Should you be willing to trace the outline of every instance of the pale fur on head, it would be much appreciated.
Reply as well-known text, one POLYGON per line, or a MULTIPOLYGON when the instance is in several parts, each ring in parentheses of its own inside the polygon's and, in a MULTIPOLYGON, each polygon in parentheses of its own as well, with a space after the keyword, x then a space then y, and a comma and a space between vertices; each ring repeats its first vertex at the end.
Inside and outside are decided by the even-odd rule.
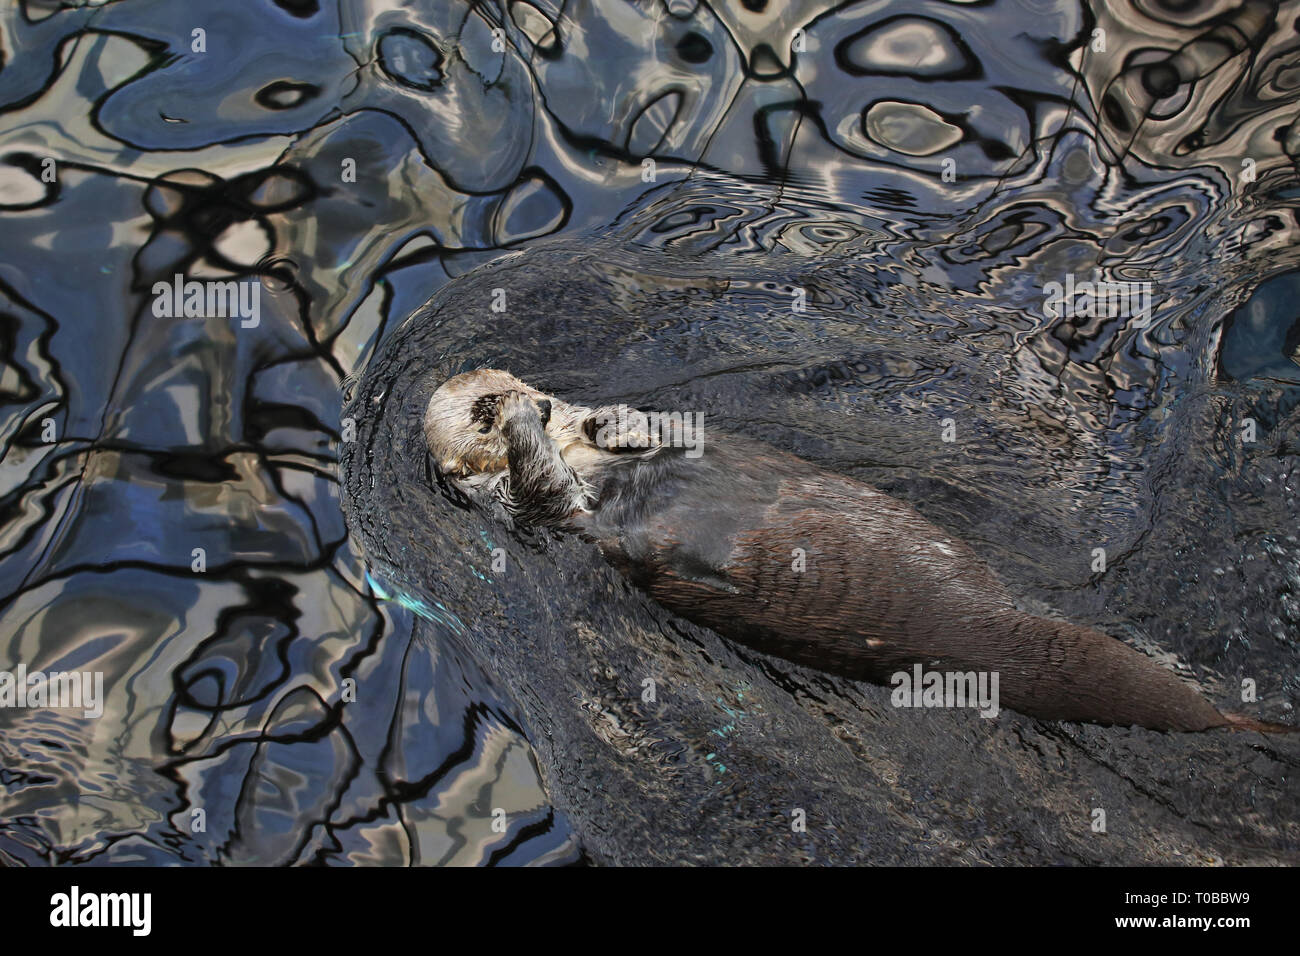
POLYGON ((570 446, 585 443, 580 427, 592 409, 566 403, 529 386, 508 372, 484 368, 458 374, 435 389, 426 410, 423 427, 426 444, 443 474, 453 477, 466 477, 508 470, 506 441, 494 422, 496 399, 510 391, 523 393, 538 401, 549 401, 552 409, 544 431, 563 451, 570 446))

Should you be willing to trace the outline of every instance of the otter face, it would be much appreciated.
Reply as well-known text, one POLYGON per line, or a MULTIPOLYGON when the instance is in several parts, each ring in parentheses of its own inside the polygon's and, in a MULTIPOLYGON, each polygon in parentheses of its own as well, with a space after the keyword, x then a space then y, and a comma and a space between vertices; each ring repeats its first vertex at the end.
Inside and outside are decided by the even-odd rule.
POLYGON ((455 376, 444 383, 433 393, 426 411, 423 429, 427 445, 441 471, 446 475, 463 477, 472 474, 498 471, 508 468, 507 444, 496 421, 498 406, 503 396, 513 391, 527 395, 536 402, 544 428, 551 414, 551 402, 548 397, 506 372, 493 369, 479 369, 455 376))

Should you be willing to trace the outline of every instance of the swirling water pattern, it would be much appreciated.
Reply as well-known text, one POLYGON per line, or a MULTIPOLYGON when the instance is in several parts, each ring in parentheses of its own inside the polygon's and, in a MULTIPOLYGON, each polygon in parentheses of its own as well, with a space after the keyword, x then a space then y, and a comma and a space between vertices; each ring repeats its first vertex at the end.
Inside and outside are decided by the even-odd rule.
MULTIPOLYGON (((434 593, 394 587, 403 556, 366 539, 372 574, 343 521, 336 463, 351 441, 339 387, 391 343, 401 322, 447 284, 435 331, 405 332, 448 365, 497 361, 575 396, 687 406, 896 493, 972 542, 1021 596, 1179 658, 1224 701, 1243 674, 1258 679, 1262 715, 1286 720, 1296 704, 1300 577, 1297 507, 1300 4, 1199 2, 787 3, 638 0, 389 3, 250 0, 208 7, 148 0, 82 4, 19 0, 0 18, 0 317, 0 447, 4 447, 0 667, 104 672, 104 716, 50 708, 0 709, 0 861, 11 863, 565 863, 582 857, 658 859, 646 835, 592 836, 600 820, 554 808, 541 782, 554 769, 485 630, 558 631, 568 620, 532 590, 591 560, 572 543, 508 547, 532 579, 484 584, 494 529, 466 523, 445 531, 434 593), (1042 288, 1068 274, 1154 284, 1151 322, 1046 314, 1042 288), (175 276, 259 281, 261 321, 158 316, 152 289, 175 276), (960 423, 961 444, 936 441, 944 417, 960 423), (499 316, 487 304, 499 286, 517 303, 499 316), (1088 564, 1099 542, 1112 558, 1104 576, 1088 564), (806 290, 808 313, 791 314, 792 290, 806 290)), ((776 667, 713 643, 707 652, 721 662, 712 750, 699 752, 705 791, 747 759, 735 728, 747 719, 788 735, 787 759, 832 736, 875 768, 852 842, 804 851, 806 858, 953 861, 1290 861, 1300 859, 1294 746, 1040 725, 1005 714, 996 732, 946 714, 925 726, 887 712, 886 693, 776 667), (1086 810, 1098 801, 1144 823, 1142 840, 1090 841, 1086 810), (779 683, 800 709, 728 673, 779 683)), ((650 749, 613 679, 596 678, 583 704, 618 753, 650 749)), ((617 609, 602 608, 582 624, 618 633, 617 609)), ((657 828, 670 810, 641 806, 628 817, 657 828)), ((690 858, 726 858, 722 838, 690 858)))

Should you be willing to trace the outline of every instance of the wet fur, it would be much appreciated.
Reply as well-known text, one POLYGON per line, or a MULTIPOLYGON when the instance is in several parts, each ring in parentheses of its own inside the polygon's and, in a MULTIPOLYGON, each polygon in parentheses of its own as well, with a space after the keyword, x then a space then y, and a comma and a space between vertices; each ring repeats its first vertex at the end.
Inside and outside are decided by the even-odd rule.
POLYGON ((1001 705, 1037 717, 1192 731, 1228 726, 1241 729, 1290 730, 1217 711, 1201 694, 1158 663, 1097 630, 1024 613, 974 552, 899 500, 759 442, 711 433, 705 454, 694 459, 650 436, 650 448, 601 447, 591 424, 627 410, 569 405, 496 370, 479 370, 452 379, 436 391, 426 411, 425 437, 440 469, 482 504, 496 506, 521 523, 573 531, 596 543, 608 561, 665 607, 745 645, 829 672, 882 683, 899 670, 998 671, 1001 705), (475 423, 474 403, 497 395, 491 428, 475 423), (806 554, 806 569, 796 574, 791 564, 796 547, 806 554))

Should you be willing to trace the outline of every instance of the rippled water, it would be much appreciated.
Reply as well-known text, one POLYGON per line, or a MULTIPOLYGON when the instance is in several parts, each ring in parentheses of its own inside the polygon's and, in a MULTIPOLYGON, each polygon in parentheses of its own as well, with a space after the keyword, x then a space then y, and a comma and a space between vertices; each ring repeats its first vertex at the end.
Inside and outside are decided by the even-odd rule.
POLYGON ((901 497, 976 547, 1025 604, 1097 626, 1185 667, 1220 705, 1239 702, 1242 679, 1256 681, 1260 716, 1295 721, 1300 613, 1298 214, 1300 203, 1300 3, 745 3, 639 2, 424 4, 250 0, 213 7, 135 0, 72 7, 34 0, 5 7, 0 24, 0 355, 3 539, 0 669, 102 671, 104 715, 52 708, 0 709, 0 862, 481 863, 684 860, 947 862, 1300 862, 1296 741, 1243 734, 1182 735, 891 709, 887 690, 835 680, 734 647, 653 607, 573 539, 509 535, 434 488, 410 426, 432 381, 462 367, 495 363, 566 398, 705 410, 709 423, 759 437, 901 497), (154 285, 175 277, 260 281, 260 319, 159 316, 154 285), (1152 284, 1150 317, 1051 315, 1043 289, 1070 276, 1152 284), (669 689, 658 707, 639 703, 645 675, 669 689), (790 836, 791 808, 808 810, 809 832, 790 836), (1107 809, 1108 833, 1091 832, 1095 807, 1107 809), (498 545, 513 572, 489 570, 498 545))

